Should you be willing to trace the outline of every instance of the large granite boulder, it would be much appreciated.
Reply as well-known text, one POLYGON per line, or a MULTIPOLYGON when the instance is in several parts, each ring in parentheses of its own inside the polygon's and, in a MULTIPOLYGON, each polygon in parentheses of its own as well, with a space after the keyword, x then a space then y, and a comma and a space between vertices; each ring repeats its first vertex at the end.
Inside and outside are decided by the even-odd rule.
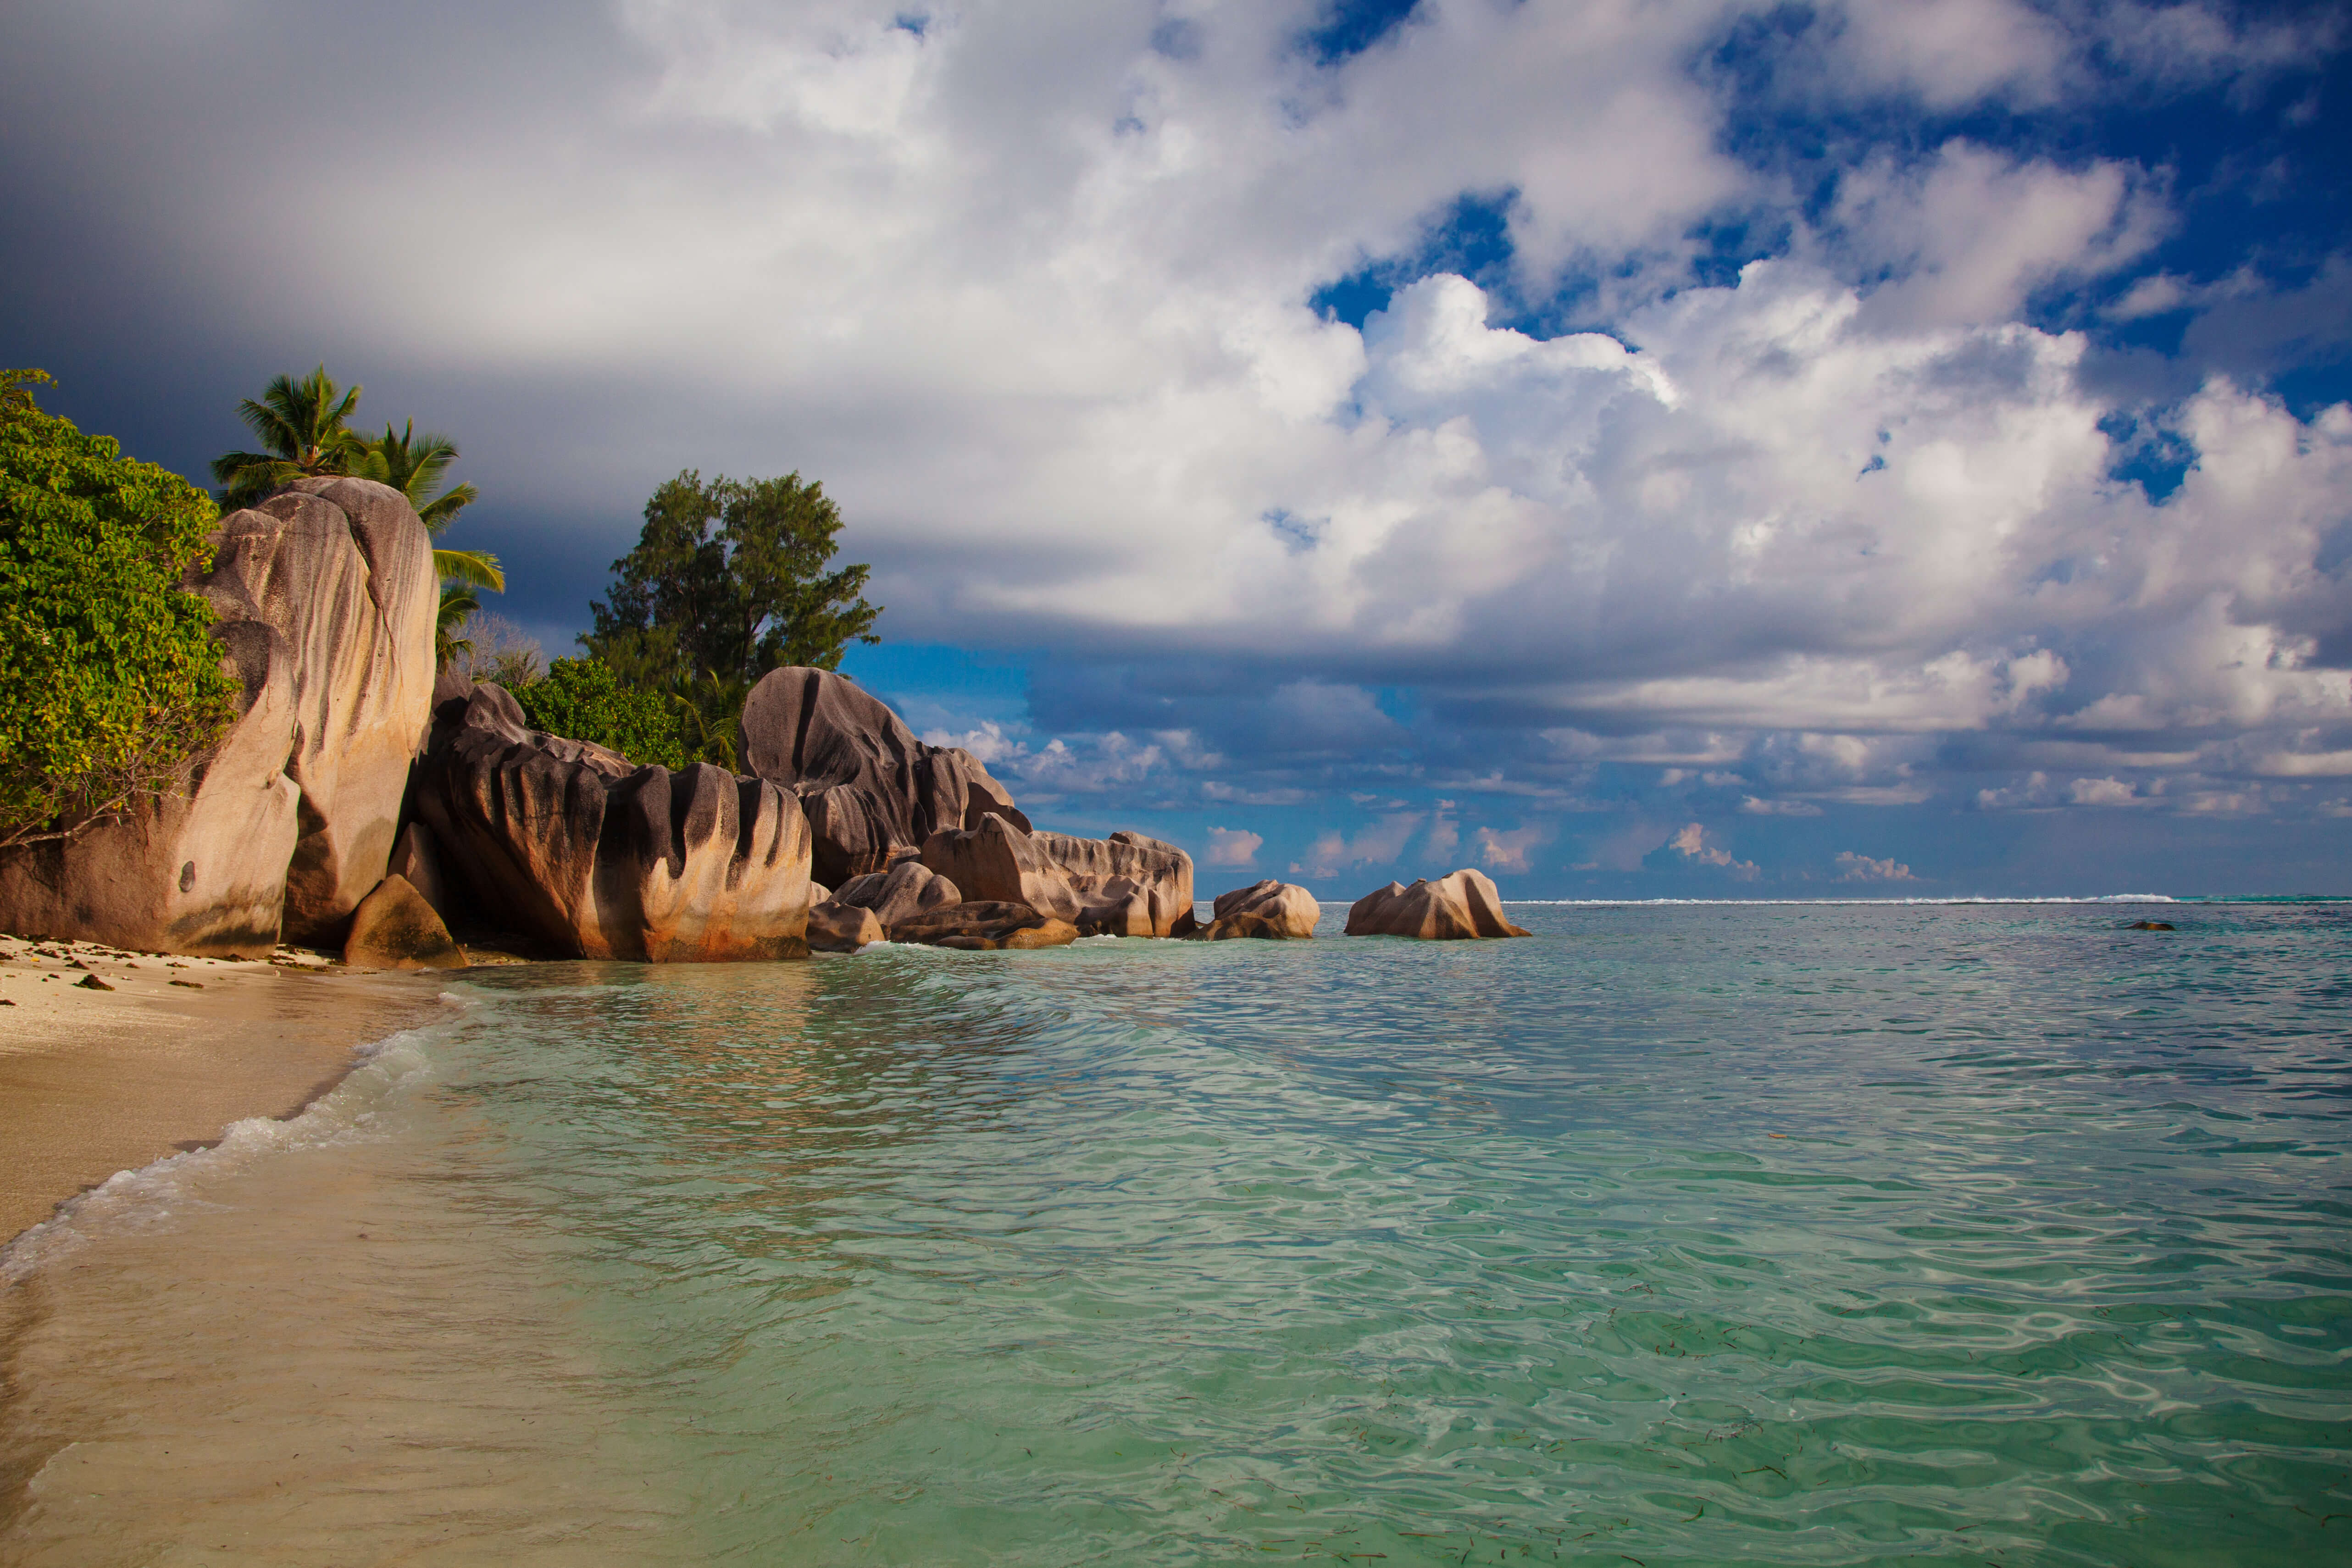
POLYGON ((213 566, 187 585, 213 605, 225 663, 241 683, 236 718, 224 737, 194 759, 186 793, 142 800, 121 820, 97 824, 70 841, 30 846, 0 858, 0 927, 26 935, 89 938, 125 947, 219 956, 261 956, 281 939, 340 946, 358 904, 384 877, 412 763, 426 737, 435 676, 434 624, 438 598, 428 533, 400 493, 366 480, 307 479, 257 507, 221 518, 213 566))
POLYGON ((890 929, 893 941, 971 950, 1029 949, 1068 945, 1082 934, 1076 926, 1018 902, 971 901, 929 910, 905 919, 890 929))
POLYGON ((854 952, 868 944, 887 940, 887 934, 873 910, 830 900, 821 900, 812 905, 808 917, 805 939, 812 949, 835 952, 854 952))
POLYGON ((1024 831, 1001 817, 991 816, 967 831, 941 831, 924 841, 921 863, 952 881, 967 899, 1023 904, 1073 925, 1083 934, 1154 936, 1187 935, 1196 924, 1192 906, 1192 862, 1182 850, 1126 831, 1106 840, 1087 840, 1055 833, 1024 831))
POLYGON ((962 894, 957 884, 914 860, 903 860, 886 872, 870 873, 849 880, 833 895, 836 903, 871 910, 886 929, 917 914, 961 902, 962 894))
POLYGON ((1267 878, 1250 886, 1219 894, 1213 904, 1213 922, 1197 934, 1210 941, 1245 938, 1285 939, 1311 939, 1321 913, 1319 904, 1307 889, 1267 878))
POLYGON ((1435 881, 1422 878, 1408 887, 1393 882, 1357 901, 1350 908, 1344 933, 1350 936, 1390 936, 1436 940, 1527 936, 1532 934, 1510 922, 1503 914, 1496 884, 1482 873, 1467 867, 1435 881))
POLYGON ((404 877, 391 873, 362 900, 355 911, 343 950, 344 963, 355 968, 387 969, 463 968, 468 962, 434 908, 404 877))
POLYGON ((888 707, 840 674, 806 667, 784 667, 766 674, 750 693, 742 715, 743 762, 754 774, 799 796, 811 827, 814 874, 824 885, 838 887, 853 877, 887 869, 940 831, 970 829, 992 815, 1027 831, 1031 824, 982 764, 961 748, 931 747, 920 741, 888 707))
POLYGON ((530 730, 511 696, 487 683, 446 706, 418 779, 415 808, 443 849, 443 872, 463 875, 487 913, 580 957, 663 962, 765 959, 804 956, 811 883, 808 828, 795 798, 770 783, 701 763, 675 773, 657 766, 635 768, 607 748, 530 730))

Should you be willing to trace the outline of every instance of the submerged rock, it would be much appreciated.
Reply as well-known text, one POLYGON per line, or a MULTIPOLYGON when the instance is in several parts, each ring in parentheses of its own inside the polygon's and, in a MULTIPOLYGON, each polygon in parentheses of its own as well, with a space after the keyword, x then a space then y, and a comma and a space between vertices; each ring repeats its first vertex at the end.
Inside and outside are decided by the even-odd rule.
POLYGON ((452 701, 418 777, 415 808, 445 849, 445 871, 460 871, 487 911, 576 956, 665 962, 765 959, 804 956, 810 887, 810 838, 798 801, 773 784, 701 763, 675 773, 657 766, 635 768, 609 749, 528 729, 518 704, 499 687, 485 683, 459 706, 452 701))
POLYGON ((1073 924, 1046 915, 1024 903, 1005 901, 970 901, 918 914, 890 927, 890 938, 895 941, 971 950, 1024 949, 1068 945, 1081 934, 1073 924))
POLYGON ((1026 831, 1031 826, 1006 791, 968 751, 923 744, 888 707, 837 673, 788 666, 771 672, 753 687, 742 712, 743 762, 754 774, 798 796, 810 823, 814 874, 820 883, 838 888, 856 876, 886 870, 897 860, 908 857, 938 831, 969 829, 992 815, 1026 831))
POLYGON ((438 599, 428 532, 399 492, 362 479, 306 479, 259 505, 222 517, 212 568, 189 584, 216 612, 215 634, 242 687, 229 731, 194 761, 187 793, 140 800, 122 820, 97 824, 71 841, 31 845, 0 858, 0 927, 42 936, 83 937, 144 950, 262 957, 284 939, 340 946, 357 904, 384 877, 412 764, 426 736, 435 679, 434 623, 438 599))
POLYGON ((389 874, 357 906, 343 950, 344 962, 352 967, 398 970, 466 967, 467 959, 432 905, 404 876, 389 874))
POLYGON ((1357 901, 1349 910, 1344 934, 1353 936, 1390 936, 1436 940, 1528 936, 1532 934, 1510 922, 1503 914, 1496 884, 1481 872, 1465 868, 1437 880, 1420 879, 1408 887, 1393 882, 1357 901))
POLYGON ((1284 939, 1311 939, 1321 913, 1318 902, 1305 888, 1267 878, 1245 888, 1230 891, 1218 896, 1213 905, 1213 922, 1198 934, 1210 941, 1246 938, 1284 939))

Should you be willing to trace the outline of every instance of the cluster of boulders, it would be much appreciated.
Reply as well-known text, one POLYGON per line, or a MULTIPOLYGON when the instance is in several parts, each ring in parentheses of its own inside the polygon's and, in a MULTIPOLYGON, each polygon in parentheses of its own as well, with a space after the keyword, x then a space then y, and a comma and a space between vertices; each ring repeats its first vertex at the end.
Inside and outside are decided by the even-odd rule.
MULTIPOLYGON (((1321 912, 1307 890, 1269 880, 1218 896, 1206 926, 1195 915, 1192 861, 1179 848, 1130 831, 1096 840, 1039 831, 970 752, 922 743, 889 708, 838 674, 803 667, 772 671, 750 693, 741 719, 744 776, 715 766, 642 767, 604 747, 532 730, 509 693, 435 673, 436 583, 428 533, 399 492, 362 479, 309 480, 223 520, 213 566, 190 583, 217 612, 216 632, 243 686, 237 718, 193 765, 187 791, 144 800, 125 817, 0 857, 0 928, 32 936, 93 938, 146 950, 257 957, 284 941, 342 947, 349 962, 378 967, 458 967, 467 958, 451 931, 485 932, 546 955, 656 962, 773 959, 887 940, 975 950, 1049 946, 1087 936, 1307 939, 1321 912)), ((1465 871, 1370 895, 1350 910, 1347 932, 1440 938, 1527 935, 1502 916, 1492 882, 1465 871)))

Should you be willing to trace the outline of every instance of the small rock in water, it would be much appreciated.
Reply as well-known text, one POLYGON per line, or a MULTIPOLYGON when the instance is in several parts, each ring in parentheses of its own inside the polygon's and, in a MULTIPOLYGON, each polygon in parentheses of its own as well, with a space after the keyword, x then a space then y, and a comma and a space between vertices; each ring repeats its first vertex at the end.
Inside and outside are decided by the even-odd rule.
POLYGON ((2173 931, 2177 929, 2171 923, 2159 921, 2143 920, 2132 924, 2127 929, 2145 931, 2173 931))
POLYGON ((101 979, 96 974, 87 974, 78 984, 80 988, 104 991, 110 991, 116 988, 101 979))

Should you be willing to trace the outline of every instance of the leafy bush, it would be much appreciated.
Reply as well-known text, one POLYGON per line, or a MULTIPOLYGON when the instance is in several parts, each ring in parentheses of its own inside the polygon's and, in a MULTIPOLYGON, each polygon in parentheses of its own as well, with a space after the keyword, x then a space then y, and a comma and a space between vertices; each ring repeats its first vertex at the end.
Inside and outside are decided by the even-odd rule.
POLYGON ((550 734, 606 746, 638 764, 656 763, 676 770, 692 761, 670 702, 659 692, 624 686, 612 667, 592 657, 554 660, 543 679, 512 692, 532 727, 550 734))
POLYGON ((186 570, 209 565, 216 509, 208 496, 164 468, 122 457, 116 441, 80 433, 69 421, 41 412, 29 388, 51 378, 35 371, 0 371, 0 847, 74 835, 90 823, 122 814, 139 796, 184 789, 184 765, 232 721, 239 686, 222 667, 223 651, 208 632, 215 616, 208 604, 180 586, 186 570))

